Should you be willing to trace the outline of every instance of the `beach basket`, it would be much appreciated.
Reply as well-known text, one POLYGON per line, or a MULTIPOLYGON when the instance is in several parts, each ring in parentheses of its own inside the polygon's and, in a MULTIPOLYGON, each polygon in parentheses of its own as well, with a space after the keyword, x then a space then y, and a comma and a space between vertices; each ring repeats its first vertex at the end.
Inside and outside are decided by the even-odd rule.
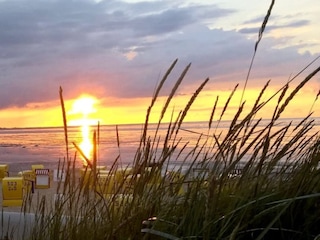
POLYGON ((2 181, 2 194, 3 198, 2 205, 3 207, 16 206, 22 206, 23 202, 24 195, 23 182, 23 177, 4 177, 2 181))
POLYGON ((115 187, 115 176, 112 174, 98 174, 96 187, 96 191, 101 194, 114 194, 116 190, 115 187))
POLYGON ((35 188, 37 189, 41 189, 50 188, 50 170, 48 169, 35 169, 35 188))
POLYGON ((9 168, 7 164, 2 164, 4 165, 0 165, 0 182, 4 177, 8 177, 9 175, 9 171, 8 173, 9 168))
POLYGON ((35 176, 35 174, 33 170, 25 170, 18 173, 18 175, 22 177, 24 181, 23 183, 24 187, 25 188, 27 192, 31 192, 34 193, 35 176))
POLYGON ((91 169, 89 168, 84 168, 80 169, 80 179, 79 179, 82 184, 82 187, 91 187, 91 186, 93 183, 93 173, 91 169))
POLYGON ((36 165, 31 165, 32 170, 35 171, 37 169, 44 169, 44 165, 40 164, 34 164, 36 165))

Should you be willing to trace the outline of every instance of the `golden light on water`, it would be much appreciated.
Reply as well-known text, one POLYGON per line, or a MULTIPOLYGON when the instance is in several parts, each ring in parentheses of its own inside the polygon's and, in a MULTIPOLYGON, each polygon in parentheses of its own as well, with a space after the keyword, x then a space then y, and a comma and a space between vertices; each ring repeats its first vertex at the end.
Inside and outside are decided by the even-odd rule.
POLYGON ((88 123, 88 121, 83 121, 83 125, 81 127, 82 138, 82 142, 80 144, 80 148, 84 154, 88 159, 90 159, 92 155, 93 146, 92 141, 90 137, 90 126, 88 123))
POLYGON ((73 102, 72 108, 69 114, 79 115, 80 116, 76 119, 70 121, 70 125, 74 125, 82 127, 81 128, 81 136, 82 140, 79 146, 86 158, 90 160, 92 158, 93 150, 93 146, 91 133, 90 129, 91 125, 97 124, 96 120, 90 118, 90 114, 97 112, 93 105, 98 101, 93 97, 89 96, 85 95, 86 96, 81 96, 73 102))

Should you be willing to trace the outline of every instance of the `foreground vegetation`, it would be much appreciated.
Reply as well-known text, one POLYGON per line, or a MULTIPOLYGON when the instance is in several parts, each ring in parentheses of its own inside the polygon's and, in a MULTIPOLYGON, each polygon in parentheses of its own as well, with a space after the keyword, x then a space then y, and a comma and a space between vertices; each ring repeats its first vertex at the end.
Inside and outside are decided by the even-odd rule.
MULTIPOLYGON (((198 143, 184 155, 187 143, 178 137, 184 118, 197 95, 206 84, 207 80, 199 87, 177 119, 169 123, 166 136, 158 136, 158 130, 151 136, 148 132, 148 118, 163 84, 176 62, 176 60, 169 69, 159 86, 148 110, 146 120, 138 149, 132 166, 123 168, 117 158, 107 172, 96 167, 97 157, 96 150, 79 178, 74 165, 77 157, 68 157, 62 167, 67 173, 66 181, 60 183, 57 192, 63 194, 63 198, 56 201, 54 205, 44 199, 40 199, 36 213, 36 220, 31 239, 222 239, 268 239, 272 237, 280 239, 319 239, 320 189, 320 172, 318 165, 320 154, 318 133, 310 134, 314 121, 308 116, 295 126, 287 125, 279 127, 278 123, 281 119, 281 115, 294 96, 320 69, 313 71, 294 89, 288 94, 288 86, 283 87, 273 98, 278 98, 273 115, 268 124, 260 125, 261 119, 254 118, 267 102, 260 102, 267 85, 263 88, 251 111, 240 118, 244 108, 244 103, 240 106, 232 121, 227 133, 221 135, 215 128, 207 135, 200 135, 198 143), (170 168, 179 159, 178 168, 170 168)), ((188 67, 181 75, 168 98, 159 120, 159 128, 167 107, 187 71, 188 67)), ((233 91, 218 119, 221 119, 234 93, 233 91)), ((208 123, 208 131, 212 126, 212 118, 215 113, 215 106, 212 111, 211 119, 208 123)), ((97 138, 95 131, 93 141, 96 147, 97 138)), ((67 131, 65 132, 67 146, 68 144, 67 131)))
MULTIPOLYGON (((150 134, 148 130, 150 114, 164 84, 175 65, 176 60, 170 67, 157 88, 147 112, 145 124, 132 166, 122 166, 119 161, 121 153, 107 172, 97 167, 97 154, 95 149, 92 159, 87 159, 87 165, 78 179, 78 170, 74 166, 78 156, 70 157, 68 147, 66 157, 60 168, 66 172, 66 180, 59 184, 57 191, 62 197, 53 204, 44 198, 40 199, 36 213, 36 219, 30 239, 175 239, 320 239, 320 171, 318 167, 320 156, 320 148, 318 134, 309 134, 315 125, 310 115, 294 126, 290 124, 279 127, 282 114, 298 92, 320 69, 315 69, 290 92, 288 83, 266 101, 262 101, 268 82, 262 89, 253 107, 245 113, 246 105, 241 103, 230 125, 228 132, 222 134, 213 127, 213 117, 217 118, 219 123, 223 117, 236 90, 232 91, 219 116, 215 103, 208 123, 208 134, 199 136, 199 141, 186 153, 188 143, 179 138, 179 132, 183 130, 181 126, 192 104, 208 81, 208 78, 201 84, 180 114, 167 125, 167 136, 160 136, 157 131, 150 134), (268 102, 276 99, 272 117, 267 124, 262 125, 258 114, 268 102)), ((190 66, 188 65, 173 87, 159 117, 159 129, 168 107, 190 66)), ((63 99, 61 90, 61 98, 65 127, 66 147, 69 146, 63 99)), ((98 129, 93 136, 94 146, 97 146, 98 129)), ((28 206, 24 206, 25 211, 29 211, 28 206)))

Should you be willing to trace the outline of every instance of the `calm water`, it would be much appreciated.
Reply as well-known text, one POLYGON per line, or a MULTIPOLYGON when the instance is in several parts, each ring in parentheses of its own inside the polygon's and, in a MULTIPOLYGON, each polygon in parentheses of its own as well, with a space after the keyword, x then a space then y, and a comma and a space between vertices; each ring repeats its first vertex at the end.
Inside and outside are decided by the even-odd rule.
MULTIPOLYGON (((0 129, 0 164, 9 164, 10 171, 19 171, 29 169, 31 164, 44 164, 46 168, 52 169, 57 167, 59 160, 63 160, 66 156, 66 148, 63 128, 33 128, 31 129, 0 129)), ((132 163, 142 132, 142 125, 119 125, 118 130, 120 142, 120 147, 118 149, 116 131, 116 126, 100 126, 100 136, 98 156, 99 165, 111 165, 112 163, 120 153, 122 163, 126 165, 132 163)), ((208 134, 208 123, 204 122, 196 122, 192 123, 184 123, 182 128, 188 131, 181 130, 178 137, 181 138, 181 145, 188 143, 185 153, 196 144, 200 134, 208 134)), ((71 127, 68 132, 69 146, 69 154, 73 157, 76 151, 72 143, 80 144, 82 140, 81 128, 77 127, 71 127)), ((216 128, 216 132, 227 132, 230 121, 225 121, 216 126, 213 124, 212 128, 216 128)), ((276 130, 292 121, 294 126, 298 124, 301 119, 285 119, 280 122, 276 130)), ((313 133, 319 130, 320 118, 315 118, 315 125, 308 135, 313 133)), ((158 135, 164 139, 167 132, 167 127, 165 124, 160 130, 158 135)), ((153 136, 155 125, 149 124, 149 135, 153 136)), ((80 167, 82 164, 82 159, 78 155, 76 162, 80 167)), ((264 120, 260 125, 261 127, 269 122, 264 120)), ((159 148, 162 148, 160 143, 159 148)))

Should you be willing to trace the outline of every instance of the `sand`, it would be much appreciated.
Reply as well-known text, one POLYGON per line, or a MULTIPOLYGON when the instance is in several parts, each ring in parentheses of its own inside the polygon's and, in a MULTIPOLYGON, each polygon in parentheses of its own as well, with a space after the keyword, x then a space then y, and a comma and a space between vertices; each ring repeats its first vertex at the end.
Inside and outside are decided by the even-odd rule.
MULTIPOLYGON (((46 197, 46 204, 52 203, 52 206, 54 206, 54 202, 57 196, 57 192, 59 181, 54 175, 54 169, 50 169, 49 179, 47 174, 47 180, 48 184, 46 186, 40 185, 42 188, 38 188, 36 182, 33 194, 31 190, 27 196, 25 192, 25 197, 26 201, 31 201, 25 205, 30 207, 26 211, 22 210, 22 206, 11 206, 7 207, 3 206, 3 188, 2 190, 3 184, 1 180, 0 185, 0 204, 2 212, 0 219, 0 239, 5 239, 5 236, 10 236, 9 239, 24 239, 29 232, 25 229, 31 229, 31 227, 34 223, 35 219, 35 213, 38 208, 38 204, 41 198, 46 197)), ((9 172, 9 177, 19 177, 19 172, 9 172)), ((64 186, 60 186, 61 191, 64 186)), ((61 181, 60 184, 64 184, 61 181)), ((78 173, 81 171, 77 171, 78 173)))
MULTIPOLYGON (((23 206, 8 206, 10 207, 3 206, 3 191, 2 187, 3 183, 0 181, 0 201, 2 213, 0 220, 0 239, 5 239, 5 236, 10 236, 9 239, 22 239, 26 237, 26 234, 31 233, 24 229, 30 229, 35 220, 35 212, 38 206, 39 200, 44 197, 46 198, 46 203, 53 202, 57 196, 58 181, 53 175, 54 170, 50 170, 49 179, 47 175, 47 182, 49 183, 47 186, 39 185, 42 188, 38 188, 36 184, 33 192, 33 194, 31 190, 27 196, 25 192, 25 199, 31 204, 25 204, 30 207, 26 210, 21 207, 23 206)), ((10 172, 8 177, 14 177, 19 176, 18 172, 10 172)))
MULTIPOLYGON (((38 197, 40 198, 44 196, 47 200, 52 199, 53 199, 55 195, 57 192, 58 182, 53 180, 53 174, 51 173, 49 177, 49 184, 47 188, 42 188, 44 187, 38 188, 36 187, 34 181, 34 187, 33 192, 34 193, 30 192, 28 198, 33 202, 31 203, 36 203, 38 197)), ((21 212, 21 206, 13 206, 7 207, 2 205, 3 198, 2 183, 1 181, 0 188, 0 203, 3 211, 10 212, 21 212)), ((13 176, 11 177, 19 176, 10 173, 10 177, 13 176)), ((23 194, 26 196, 28 193, 23 194)), ((30 209, 31 211, 34 209, 30 209)))

